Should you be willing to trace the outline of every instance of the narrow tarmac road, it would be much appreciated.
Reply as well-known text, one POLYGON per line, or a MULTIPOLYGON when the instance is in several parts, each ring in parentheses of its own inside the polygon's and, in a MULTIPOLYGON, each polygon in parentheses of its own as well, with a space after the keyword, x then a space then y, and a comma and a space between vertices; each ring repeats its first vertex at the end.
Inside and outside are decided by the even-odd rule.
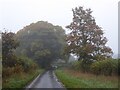
POLYGON ((55 76, 54 71, 50 70, 48 71, 47 71, 43 74, 38 76, 31 84, 27 86, 27 89, 32 88, 62 88, 62 90, 66 90, 62 85, 62 84, 57 81, 57 77, 55 76))

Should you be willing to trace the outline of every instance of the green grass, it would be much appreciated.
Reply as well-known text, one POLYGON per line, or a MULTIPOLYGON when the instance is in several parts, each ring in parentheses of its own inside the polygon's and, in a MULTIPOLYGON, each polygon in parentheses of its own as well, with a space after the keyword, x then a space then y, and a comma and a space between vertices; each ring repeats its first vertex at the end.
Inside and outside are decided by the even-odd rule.
POLYGON ((8 78, 3 82, 3 84, 2 88, 23 88, 29 83, 39 74, 43 72, 43 70, 37 70, 35 71, 34 71, 27 73, 15 74, 8 78))
POLYGON ((76 73, 71 71, 73 74, 70 73, 70 70, 69 72, 65 70, 56 70, 55 72, 59 80, 64 84, 66 88, 117 88, 118 87, 118 83, 117 80, 113 80, 109 79, 108 81, 100 80, 103 79, 105 79, 105 75, 104 78, 102 77, 104 76, 99 76, 97 77, 93 75, 88 76, 90 75, 85 75, 80 73, 74 74, 76 73))

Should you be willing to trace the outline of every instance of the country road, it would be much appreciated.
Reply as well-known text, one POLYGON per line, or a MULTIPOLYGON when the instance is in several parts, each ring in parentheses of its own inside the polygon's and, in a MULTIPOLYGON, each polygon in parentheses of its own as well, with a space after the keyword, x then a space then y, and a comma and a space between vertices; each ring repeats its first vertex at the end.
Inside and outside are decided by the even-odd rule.
POLYGON ((41 75, 40 75, 34 80, 33 81, 33 82, 26 87, 27 89, 28 90, 30 88, 54 88, 52 89, 57 88, 61 88, 62 90, 66 90, 60 82, 58 82, 57 78, 54 73, 54 71, 50 70, 48 71, 47 71, 41 75))

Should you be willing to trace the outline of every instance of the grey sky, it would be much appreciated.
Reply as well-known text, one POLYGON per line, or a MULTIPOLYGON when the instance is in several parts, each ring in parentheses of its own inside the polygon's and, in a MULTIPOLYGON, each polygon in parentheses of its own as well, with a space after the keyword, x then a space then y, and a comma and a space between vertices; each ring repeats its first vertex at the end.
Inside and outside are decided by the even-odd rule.
POLYGON ((41 20, 46 21, 47 21, 53 24, 62 26, 65 30, 65 26, 70 24, 70 23, 72 20, 72 13, 71 9, 80 6, 84 6, 85 10, 87 8, 91 8, 93 12, 93 16, 94 16, 98 25, 102 27, 105 33, 105 35, 108 39, 109 40, 107 44, 109 46, 110 46, 115 53, 116 55, 118 52, 118 1, 120 0, 0 0, 0 30, 3 30, 4 27, 10 31, 12 31, 16 32, 21 29, 25 26, 30 24, 31 23, 36 22, 41 20))

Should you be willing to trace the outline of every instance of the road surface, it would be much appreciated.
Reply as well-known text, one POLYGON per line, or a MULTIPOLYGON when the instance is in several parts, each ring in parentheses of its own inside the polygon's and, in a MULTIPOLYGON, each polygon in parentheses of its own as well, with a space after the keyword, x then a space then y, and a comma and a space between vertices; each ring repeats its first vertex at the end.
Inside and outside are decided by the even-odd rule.
POLYGON ((66 90, 60 82, 58 82, 58 80, 55 75, 54 72, 55 71, 50 70, 48 71, 47 71, 43 74, 38 76, 31 84, 26 87, 27 89, 32 88, 62 88, 62 90, 66 90))

